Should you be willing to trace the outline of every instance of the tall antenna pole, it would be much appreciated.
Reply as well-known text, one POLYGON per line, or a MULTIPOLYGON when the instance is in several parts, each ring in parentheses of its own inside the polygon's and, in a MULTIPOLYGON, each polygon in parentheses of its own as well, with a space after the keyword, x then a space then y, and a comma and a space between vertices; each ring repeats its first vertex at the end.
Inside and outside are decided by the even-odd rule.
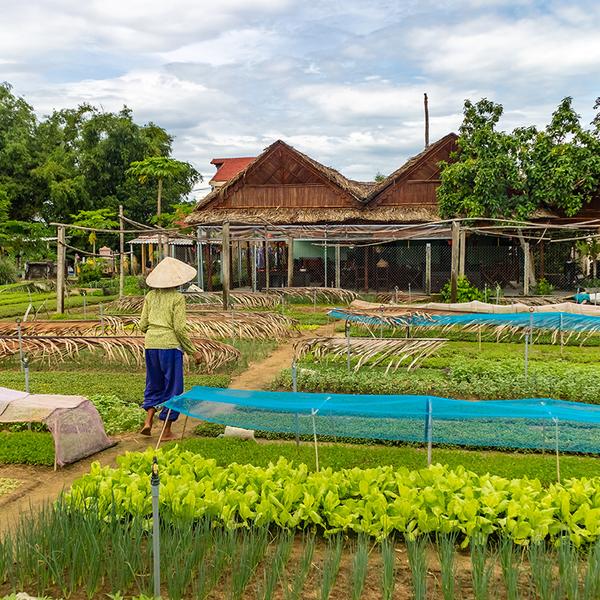
POLYGON ((427 93, 424 93, 424 103, 425 125, 425 147, 429 147, 429 117, 428 102, 428 98, 427 93))

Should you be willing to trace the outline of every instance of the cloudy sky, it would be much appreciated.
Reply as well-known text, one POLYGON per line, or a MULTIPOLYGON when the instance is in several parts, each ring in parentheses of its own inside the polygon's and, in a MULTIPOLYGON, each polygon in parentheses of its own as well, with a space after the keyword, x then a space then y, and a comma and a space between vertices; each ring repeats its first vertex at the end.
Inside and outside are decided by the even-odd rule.
POLYGON ((174 157, 192 162, 209 179, 215 169, 208 163, 215 156, 253 156, 278 137, 355 179, 371 179, 378 170, 387 174, 423 147, 422 96, 429 93, 432 141, 460 126, 463 99, 488 97, 505 105, 504 128, 531 123, 543 125, 561 98, 570 94, 586 122, 591 120, 593 101, 600 93, 600 3, 596 1, 462 0, 165 0, 0 0, 0 80, 9 81, 43 115, 59 107, 73 106, 85 101, 112 111, 127 103, 139 122, 155 121, 176 136, 174 157))

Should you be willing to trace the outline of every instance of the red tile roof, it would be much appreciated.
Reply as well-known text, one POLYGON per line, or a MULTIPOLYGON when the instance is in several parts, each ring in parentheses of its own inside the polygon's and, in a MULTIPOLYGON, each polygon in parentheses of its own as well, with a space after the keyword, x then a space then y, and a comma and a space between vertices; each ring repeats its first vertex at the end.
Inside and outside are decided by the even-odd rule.
POLYGON ((235 158, 215 158, 210 162, 217 167, 217 171, 210 181, 213 182, 227 182, 250 164, 257 157, 239 157, 235 158))

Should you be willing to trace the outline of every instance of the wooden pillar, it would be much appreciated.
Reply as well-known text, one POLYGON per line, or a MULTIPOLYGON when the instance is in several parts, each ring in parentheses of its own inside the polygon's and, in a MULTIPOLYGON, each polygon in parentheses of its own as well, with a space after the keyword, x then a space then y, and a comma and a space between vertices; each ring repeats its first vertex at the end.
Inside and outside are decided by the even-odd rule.
POLYGON ((147 261, 146 254, 146 244, 142 242, 141 247, 141 260, 142 264, 141 267, 141 271, 142 275, 146 276, 146 265, 147 261))
POLYGON ((231 277, 231 259, 230 236, 229 222, 224 222, 222 229, 222 271, 223 269, 222 286, 223 309, 228 311, 229 305, 229 297, 231 277))
POLYGON ((465 268, 466 246, 466 231, 462 230, 461 229, 459 239, 459 277, 465 277, 465 268))
POLYGON ((459 222, 455 221, 452 224, 452 236, 451 259, 451 302, 455 303, 457 300, 457 284, 459 265, 460 227, 459 222))
POLYGON ((57 314, 64 314, 65 273, 66 261, 65 232, 65 227, 60 225, 57 229, 57 269, 56 282, 57 304, 57 314))
POLYGON ((264 251, 265 255, 265 287, 268 292, 270 285, 270 267, 269 252, 269 248, 267 238, 267 233, 265 229, 264 251))
POLYGON ((288 238, 287 247, 288 251, 287 256, 287 287, 293 287, 294 265, 294 242, 293 238, 288 238))
POLYGON ((206 259, 207 267, 207 287, 208 291, 212 291, 213 288, 212 283, 213 270, 212 255, 212 251, 210 242, 206 244, 207 260, 206 259))
POLYGON ((524 265, 523 272, 523 296, 529 296, 530 292, 530 261, 529 242, 524 242, 523 245, 524 265))
POLYGON ((365 246, 364 247, 364 288, 367 293, 369 289, 369 245, 365 246))
POLYGON ((246 242, 246 253, 245 251, 246 259, 246 272, 248 279, 248 283, 252 289, 252 257, 251 242, 246 242))
POLYGON ((335 287, 339 289, 341 286, 341 252, 340 245, 336 243, 335 248, 335 287))
POLYGON ((258 246, 259 242, 252 242, 251 247, 251 283, 252 291, 256 292, 258 288, 257 275, 257 258, 258 246))
POLYGON ((431 269, 432 265, 431 258, 432 257, 431 252, 432 250, 431 243, 427 242, 425 248, 425 291, 427 295, 431 294, 431 269))
POLYGON ((125 255, 125 250, 124 219, 123 206, 119 204, 119 218, 120 232, 119 237, 120 249, 119 282, 119 298, 123 298, 124 294, 124 285, 125 273, 124 269, 125 255))

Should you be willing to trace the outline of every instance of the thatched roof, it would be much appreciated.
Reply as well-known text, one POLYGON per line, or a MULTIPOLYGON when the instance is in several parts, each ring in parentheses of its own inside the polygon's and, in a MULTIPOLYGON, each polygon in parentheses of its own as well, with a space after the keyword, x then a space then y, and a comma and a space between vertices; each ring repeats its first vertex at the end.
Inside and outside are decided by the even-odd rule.
POLYGON ((292 224, 324 224, 363 223, 403 223, 436 221, 440 218, 436 205, 423 205, 421 206, 384 206, 370 211, 368 207, 351 209, 343 208, 321 208, 317 211, 312 208, 300 209, 283 208, 245 209, 217 208, 193 213, 191 222, 195 225, 219 225, 226 221, 235 224, 260 225, 277 224, 285 225, 292 224))
POLYGON ((224 220, 241 223, 326 223, 363 222, 412 222, 436 220, 440 218, 436 205, 381 207, 373 206, 373 210, 369 210, 369 204, 378 194, 410 173, 432 154, 451 140, 456 139, 456 134, 451 133, 438 140, 410 159, 380 183, 355 181, 347 178, 338 171, 322 164, 282 141, 278 140, 266 148, 262 153, 222 186, 213 190, 198 203, 193 213, 188 216, 185 221, 187 225, 212 224, 221 224, 224 220), (309 168, 321 175, 339 189, 345 192, 356 201, 356 209, 342 208, 297 209, 281 208, 249 209, 219 208, 219 199, 225 199, 236 186, 241 185, 248 172, 262 163, 277 148, 284 148, 292 153, 309 168))

